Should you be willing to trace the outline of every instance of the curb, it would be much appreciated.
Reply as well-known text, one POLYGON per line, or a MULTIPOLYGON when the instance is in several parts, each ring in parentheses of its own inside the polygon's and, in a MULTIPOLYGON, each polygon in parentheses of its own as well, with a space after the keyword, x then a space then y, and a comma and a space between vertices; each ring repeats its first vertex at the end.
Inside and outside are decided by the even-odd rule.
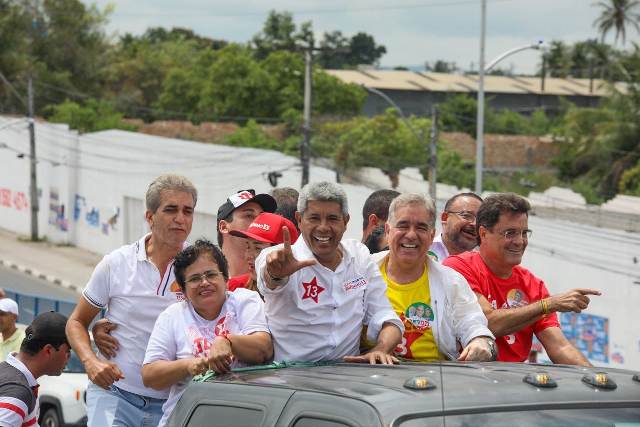
POLYGON ((8 260, 0 259, 0 265, 16 270, 28 275, 33 276, 51 283, 55 284, 64 288, 72 290, 78 293, 82 291, 75 285, 69 282, 70 281, 63 280, 54 276, 45 274, 35 269, 24 266, 8 260))

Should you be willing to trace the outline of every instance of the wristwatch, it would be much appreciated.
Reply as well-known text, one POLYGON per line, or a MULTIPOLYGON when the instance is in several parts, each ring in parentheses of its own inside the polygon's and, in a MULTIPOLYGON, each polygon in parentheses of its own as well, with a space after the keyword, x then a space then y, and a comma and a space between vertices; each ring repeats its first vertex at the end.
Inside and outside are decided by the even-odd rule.
POLYGON ((497 360, 497 357, 498 353, 496 344, 494 340, 490 338, 486 337, 487 341, 490 350, 491 356, 491 360, 493 361, 497 360))

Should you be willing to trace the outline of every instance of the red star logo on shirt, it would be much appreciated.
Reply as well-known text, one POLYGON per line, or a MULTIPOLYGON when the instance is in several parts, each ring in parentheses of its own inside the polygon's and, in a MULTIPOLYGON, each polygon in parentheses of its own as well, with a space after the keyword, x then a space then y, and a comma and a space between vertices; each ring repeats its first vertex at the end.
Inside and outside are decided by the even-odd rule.
POLYGON ((302 301, 303 300, 310 298, 316 303, 318 303, 318 295, 326 289, 317 284, 317 280, 315 276, 310 282, 302 282, 305 291, 302 297, 302 301))

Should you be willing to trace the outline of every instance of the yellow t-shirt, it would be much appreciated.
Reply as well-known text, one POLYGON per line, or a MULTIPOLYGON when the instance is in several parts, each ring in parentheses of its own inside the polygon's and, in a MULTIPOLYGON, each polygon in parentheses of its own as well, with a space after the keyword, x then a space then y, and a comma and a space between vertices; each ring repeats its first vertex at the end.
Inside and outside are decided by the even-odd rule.
MULTIPOLYGON (((25 333, 23 329, 17 328, 13 335, 4 341, 0 341, 0 362, 6 361, 8 354, 19 351, 23 340, 25 337, 25 333)), ((0 335, 0 339, 2 338, 0 335)))
POLYGON ((393 308, 404 323, 405 329, 402 342, 395 350, 395 354, 402 358, 420 361, 431 361, 440 359, 438 349, 432 331, 432 325, 435 320, 435 313, 431 306, 429 282, 427 272, 428 268, 426 265, 421 277, 412 283, 404 284, 394 283, 387 275, 385 262, 380 268, 383 277, 387 285, 386 294, 393 308))

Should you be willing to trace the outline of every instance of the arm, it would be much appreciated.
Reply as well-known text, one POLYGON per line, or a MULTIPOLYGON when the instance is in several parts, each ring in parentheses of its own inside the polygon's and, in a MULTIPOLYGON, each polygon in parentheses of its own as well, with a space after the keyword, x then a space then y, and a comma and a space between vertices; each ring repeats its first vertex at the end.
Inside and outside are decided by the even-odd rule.
MULTIPOLYGON (((534 323, 542 318, 544 313, 541 301, 537 301, 524 307, 505 309, 493 309, 487 300, 482 294, 476 293, 480 304, 488 320, 491 331, 498 337, 510 334, 515 332, 534 323)), ((583 288, 576 288, 564 293, 542 298, 547 302, 548 314, 556 312, 574 312, 578 313, 587 308, 590 301, 588 295, 602 295, 598 290, 583 288)))
POLYGON ((158 390, 163 390, 175 384, 188 377, 200 374, 206 373, 208 369, 207 358, 198 357, 198 358, 181 359, 172 361, 164 360, 157 360, 144 365, 141 371, 143 382, 145 386, 158 390))
POLYGON ((457 361, 493 361, 497 359, 497 351, 495 342, 492 338, 484 336, 480 336, 473 339, 463 350, 457 361))
POLYGON ((553 363, 560 364, 578 365, 585 366, 592 366, 588 359, 566 339, 560 328, 556 327, 549 327, 537 333, 536 335, 544 347, 549 357, 553 363))
POLYGON ((69 342, 83 364, 90 380, 100 387, 107 389, 115 382, 124 377, 118 366, 111 362, 99 360, 94 353, 91 347, 88 331, 88 327, 93 320, 100 311, 100 309, 92 305, 86 300, 84 296, 81 296, 77 305, 71 315, 67 323, 66 332, 69 342))
POLYGON ((387 364, 395 364, 399 363, 398 359, 393 355, 393 351, 402 339, 402 331, 394 324, 385 322, 379 334, 376 346, 365 354, 358 356, 346 356, 342 359, 346 362, 354 363, 387 364))
POLYGON ((208 364, 210 369, 218 373, 225 373, 229 371, 234 358, 236 358, 244 363, 253 364, 261 364, 272 357, 272 351, 271 334, 264 332, 256 332, 249 335, 236 335, 216 336, 209 351, 208 364))

